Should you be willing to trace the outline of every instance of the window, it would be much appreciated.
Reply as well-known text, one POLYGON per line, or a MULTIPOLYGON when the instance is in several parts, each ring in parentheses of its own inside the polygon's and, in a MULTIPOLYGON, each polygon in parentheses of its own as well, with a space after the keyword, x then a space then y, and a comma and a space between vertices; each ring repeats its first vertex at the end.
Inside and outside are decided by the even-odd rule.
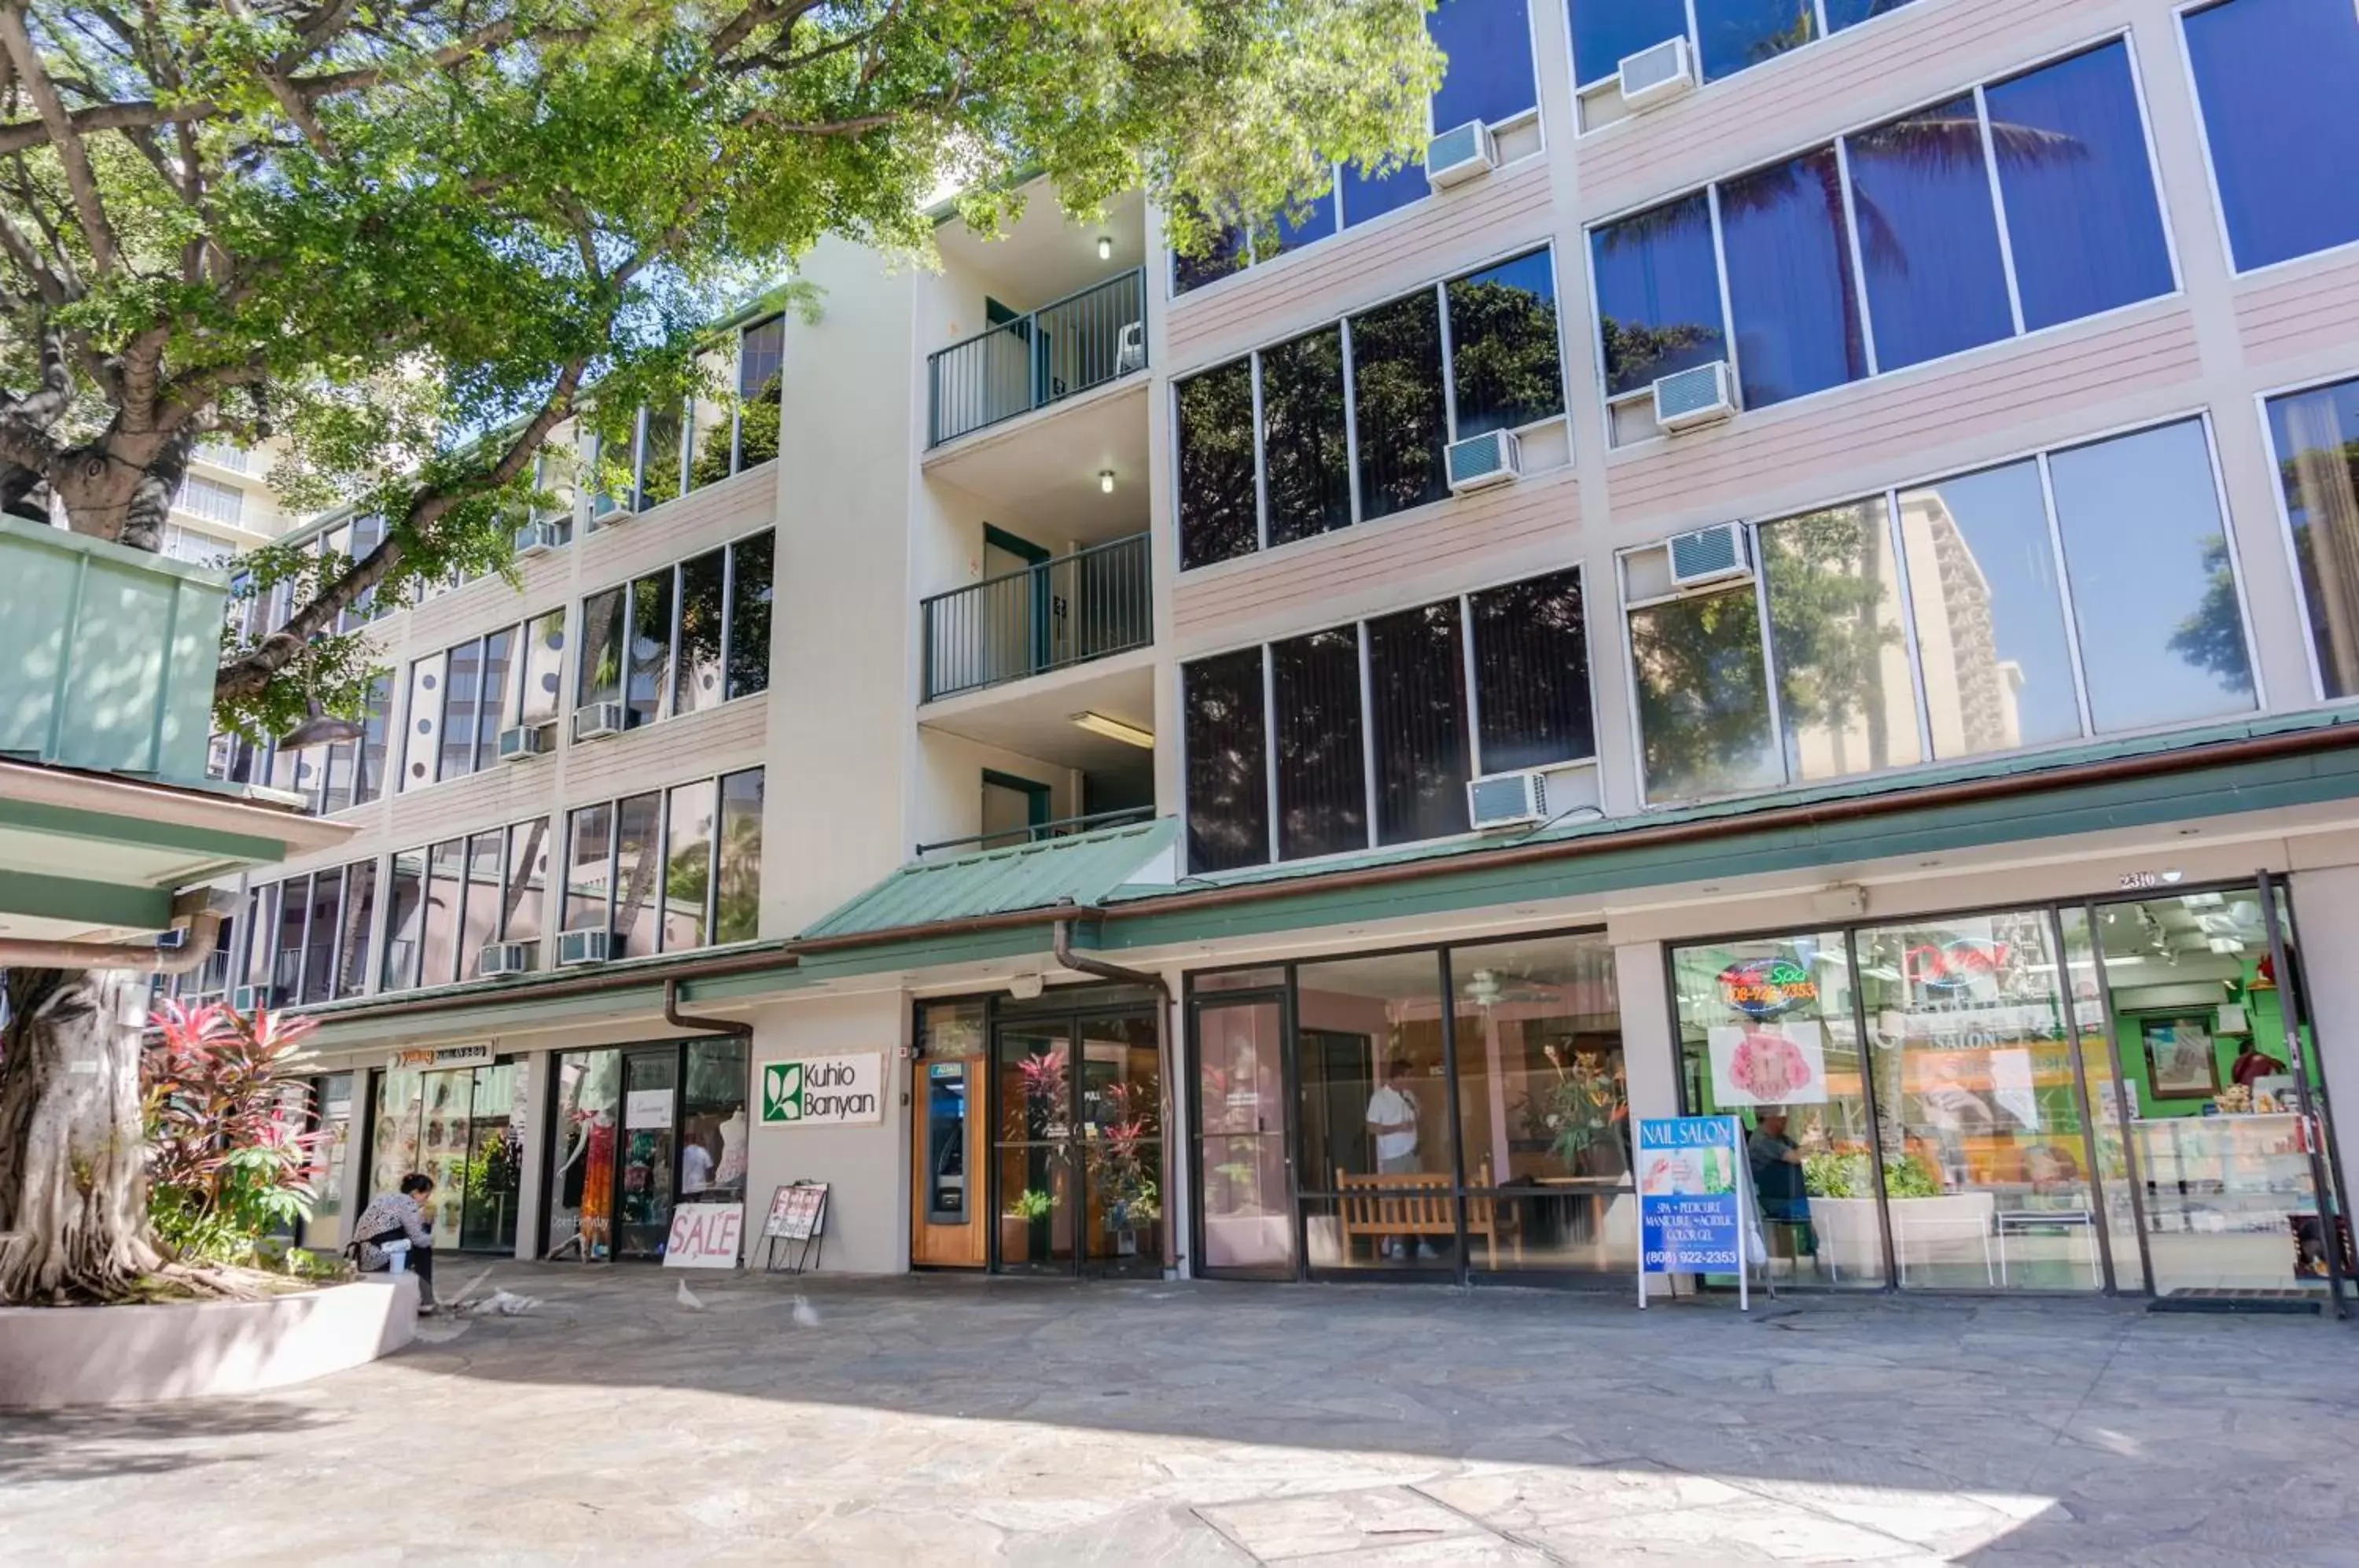
POLYGON ((1485 770, 1582 762, 1595 756, 1579 571, 1571 570, 1190 664, 1183 670, 1190 868, 1200 873, 1365 849, 1467 832, 1465 789, 1474 765, 1470 740, 1479 734, 1485 770))
POLYGON ((1674 593, 1661 546, 1625 553, 1623 570, 1647 799, 1658 801, 1742 792, 2250 711, 2256 701, 2240 596, 2201 421, 2189 420, 1757 526, 1758 582, 1674 593))
POLYGON ((176 507, 210 521, 234 527, 242 525, 245 494, 240 487, 194 474, 187 474, 174 501, 176 507))
POLYGON ((382 797, 386 787, 385 772, 391 698, 391 673, 375 676, 368 690, 361 723, 353 789, 353 804, 367 804, 382 797))
POLYGON ((630 595, 628 656, 628 678, 625 684, 626 725, 634 728, 669 715, 675 568, 633 581, 630 595))
MULTIPOLYGON (((759 931, 762 771, 754 769, 576 810, 568 818, 567 877, 562 920, 564 931, 609 930, 617 935, 620 955, 636 956, 749 940, 759 931)), ((509 866, 532 858, 545 877, 546 851, 519 846, 511 829, 509 866)))
POLYGON ((401 786, 406 791, 434 781, 467 776, 496 763, 500 731, 514 724, 548 723, 554 718, 555 661, 563 646, 563 610, 546 613, 522 625, 505 626, 412 665, 408 741, 401 786))
POLYGON ((577 672, 576 707, 621 700, 623 685, 624 644, 623 636, 625 585, 592 595, 582 603, 582 654, 577 672))
POLYGON ((2267 405, 2267 419, 2308 625, 2310 643, 2321 696, 2332 702, 2359 694, 2359 379, 2272 399, 2267 405))
POLYGON ((724 637, 727 696, 731 700, 766 691, 770 674, 774 583, 774 534, 767 530, 733 543, 728 550, 729 618, 724 637))
POLYGON ((506 835, 497 830, 472 835, 466 842, 464 853, 464 887, 460 917, 459 965, 461 979, 480 978, 482 948, 496 938, 503 911, 503 887, 506 856, 506 835))
POLYGON ((1262 650, 1254 648, 1189 663, 1182 670, 1189 865, 1201 873, 1261 864, 1269 857, 1269 779, 1262 650))
POLYGON ((597 474, 603 457, 608 471, 592 491, 590 528, 594 531, 621 508, 638 513, 777 458, 779 443, 784 335, 783 317, 774 315, 733 332, 699 355, 697 367, 702 382, 681 408, 642 408, 635 412, 629 439, 615 442, 620 451, 603 451, 599 438, 585 431, 577 443, 587 472, 597 474))
POLYGON ((427 987, 453 984, 460 976, 460 941, 465 879, 465 841, 456 839, 432 844, 426 853, 426 875, 419 985, 427 987))
POLYGON ((2236 268, 2248 270, 2359 240, 2359 13, 2341 0, 2230 0, 2184 16, 2183 24, 2217 192, 2236 268))
MULTIPOLYGON (((1180 545, 1183 571, 1439 501, 1448 494, 1443 451, 1447 443, 1503 428, 1531 431, 1563 414, 1564 395, 1550 251, 1542 249, 1417 292, 1181 381, 1176 390, 1180 545)), ((1551 463, 1544 445, 1527 449, 1526 463, 1551 463)))
POLYGON ((1733 359, 1745 408, 1761 408, 2170 292, 2175 284, 2126 44, 2117 40, 1946 101, 1593 231, 1599 341, 1617 442, 1656 434, 1647 395, 1660 376, 1723 358, 1733 359))
POLYGON ((1693 31, 1690 26, 1690 6, 1681 0, 1568 0, 1577 82, 1584 91, 1612 80, 1621 60, 1674 38, 1688 37, 1701 60, 1704 80, 1714 81, 1774 58, 1823 36, 1898 8, 1908 0, 1693 0, 1693 31))
MULTIPOLYGON (((384 945, 383 988, 388 991, 444 985, 480 978, 483 948, 496 942, 538 943, 544 927, 542 901, 548 887, 549 822, 546 817, 395 853, 390 858, 390 894, 384 945)), ((374 891, 374 865, 367 884, 374 891)))
POLYGON ((684 422, 681 410, 650 408, 640 410, 639 457, 633 510, 645 512, 681 494, 684 434, 684 422))
POLYGON ((677 565, 667 567, 583 600, 582 657, 576 674, 577 706, 621 701, 626 703, 625 727, 636 727, 766 689, 770 654, 773 535, 766 530, 677 565))
POLYGON ((423 848, 393 854, 389 862, 387 909, 382 988, 390 992, 418 985, 424 929, 426 852, 423 848))
MULTIPOLYGON (((252 891, 244 925, 252 944, 242 984, 274 987, 270 1006, 314 1005, 362 994, 375 901, 376 865, 371 860, 289 878, 252 891)), ((222 973, 226 977, 234 965, 224 957, 222 973)))
MULTIPOLYGON (((1429 124, 1437 134, 1477 120, 1496 129, 1535 125, 1527 147, 1511 140, 1502 160, 1537 150, 1538 91, 1532 56, 1528 0, 1439 0, 1425 20, 1429 35, 1446 59, 1445 74, 1430 104, 1429 124)), ((1333 185, 1299 213, 1277 218, 1267 234, 1227 228, 1204 257, 1172 256, 1172 289, 1176 296, 1260 261, 1264 262, 1432 195, 1421 158, 1387 171, 1376 174, 1357 164, 1335 167, 1333 185)))
POLYGON ((538 945, 543 934, 551 850, 549 817, 541 817, 506 829, 506 853, 501 920, 496 941, 538 945))
POLYGON ((722 670, 726 602, 725 550, 717 550, 683 563, 679 570, 679 651, 674 671, 672 711, 683 714, 720 704, 724 696, 722 670))
POLYGON ((485 695, 483 675, 484 644, 480 638, 449 650, 441 729, 441 747, 437 779, 448 779, 464 776, 474 771, 480 710, 485 695))
POLYGON ((520 679, 517 684, 516 723, 527 727, 553 724, 558 719, 561 698, 563 655, 566 645, 565 612, 561 607, 526 622, 520 679))

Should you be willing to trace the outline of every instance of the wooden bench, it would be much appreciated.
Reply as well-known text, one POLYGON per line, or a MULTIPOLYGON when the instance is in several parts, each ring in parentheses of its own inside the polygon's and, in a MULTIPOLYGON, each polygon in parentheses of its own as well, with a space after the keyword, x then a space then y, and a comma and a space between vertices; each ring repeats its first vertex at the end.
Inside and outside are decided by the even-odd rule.
MULTIPOLYGON (((1379 1248, 1386 1238, 1437 1236, 1456 1238, 1458 1228, 1448 1172, 1353 1173, 1337 1167, 1333 1171, 1343 1253, 1348 1261, 1354 1236, 1370 1236, 1379 1248)), ((1485 1244, 1487 1268, 1497 1270, 1500 1232, 1506 1231, 1513 1257, 1519 1265, 1523 1259, 1520 1228, 1511 1212, 1503 1218, 1498 1203, 1491 1197, 1471 1196, 1466 1201, 1465 1226, 1468 1236, 1481 1236, 1485 1244)), ((1490 1176, 1487 1160, 1479 1164, 1474 1187, 1488 1188, 1490 1176)))

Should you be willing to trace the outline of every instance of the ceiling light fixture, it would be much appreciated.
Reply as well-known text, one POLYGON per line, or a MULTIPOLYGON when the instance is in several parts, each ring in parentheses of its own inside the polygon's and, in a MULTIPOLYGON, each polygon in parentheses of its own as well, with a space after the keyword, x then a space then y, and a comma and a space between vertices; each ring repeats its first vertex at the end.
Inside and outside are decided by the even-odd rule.
POLYGON ((1090 711, 1071 714, 1071 722, 1078 727, 1106 738, 1143 749, 1153 750, 1155 744, 1154 732, 1090 711))
POLYGON ((1114 493, 1115 486, 1115 472, 1110 469, 1100 472, 1098 477, 1101 493, 1110 495, 1114 493))
POLYGON ((1110 235, 1100 235, 1096 242, 1098 259, 1103 262, 1112 261, 1114 250, 1114 241, 1110 235))

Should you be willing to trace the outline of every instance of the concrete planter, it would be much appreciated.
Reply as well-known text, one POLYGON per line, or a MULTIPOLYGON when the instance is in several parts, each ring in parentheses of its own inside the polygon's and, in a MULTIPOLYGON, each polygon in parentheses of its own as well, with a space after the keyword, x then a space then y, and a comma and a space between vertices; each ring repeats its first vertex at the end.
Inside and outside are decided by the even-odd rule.
POLYGON ((408 1345, 415 1334, 417 1279, 405 1274, 259 1301, 88 1308, 0 1308, 0 1410, 133 1403, 247 1393, 286 1386, 367 1363, 408 1345))

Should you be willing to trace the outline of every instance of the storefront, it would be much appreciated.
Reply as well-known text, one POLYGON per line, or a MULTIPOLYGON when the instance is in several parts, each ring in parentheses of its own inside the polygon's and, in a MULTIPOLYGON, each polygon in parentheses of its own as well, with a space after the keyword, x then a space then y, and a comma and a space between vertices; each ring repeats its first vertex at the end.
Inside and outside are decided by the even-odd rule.
POLYGON ((910 1139, 914 1158, 910 1257, 919 1268, 985 1268, 1003 1273, 1159 1277, 1166 1260, 1164 1085, 1158 1050, 1156 994, 1145 988, 1091 985, 1053 989, 1022 1001, 1006 996, 919 1004, 917 1029, 919 1056, 911 1101, 910 1139))
POLYGON ((546 1143, 539 1252, 594 1260, 662 1258, 676 1203, 743 1203, 746 1198, 750 1133, 747 1117, 748 1044, 745 1040, 726 1038, 633 1044, 556 1052, 549 1064, 551 1138, 546 1143))
POLYGON ((1636 1259, 1636 1225, 1629 1168, 1628 1096, 1614 954, 1600 932, 1572 932, 1190 975, 1187 1002, 1191 1169, 1195 1175, 1193 1255, 1205 1276, 1277 1279, 1346 1278, 1625 1284, 1636 1259))
POLYGON ((1774 1276, 1793 1283, 1833 1287, 2151 1294, 2174 1306, 2338 1293, 2350 1267, 2347 1222, 2321 1222, 2343 1210, 2324 1080, 2303 996, 2289 902, 2281 886, 2264 881, 1673 944, 1669 961, 1684 1109, 1743 1119, 1774 1276), (2343 1257, 2327 1252, 2328 1229, 2342 1232, 2343 1257))
POLYGON ((421 1171, 435 1181, 429 1217, 438 1247, 473 1252, 511 1252, 516 1243, 520 1176, 528 1132, 522 1060, 494 1053, 487 1045, 398 1051, 388 1065, 369 1072, 368 1120, 361 1169, 366 1173, 366 1190, 355 1210, 372 1198, 397 1191, 404 1174, 421 1171))

